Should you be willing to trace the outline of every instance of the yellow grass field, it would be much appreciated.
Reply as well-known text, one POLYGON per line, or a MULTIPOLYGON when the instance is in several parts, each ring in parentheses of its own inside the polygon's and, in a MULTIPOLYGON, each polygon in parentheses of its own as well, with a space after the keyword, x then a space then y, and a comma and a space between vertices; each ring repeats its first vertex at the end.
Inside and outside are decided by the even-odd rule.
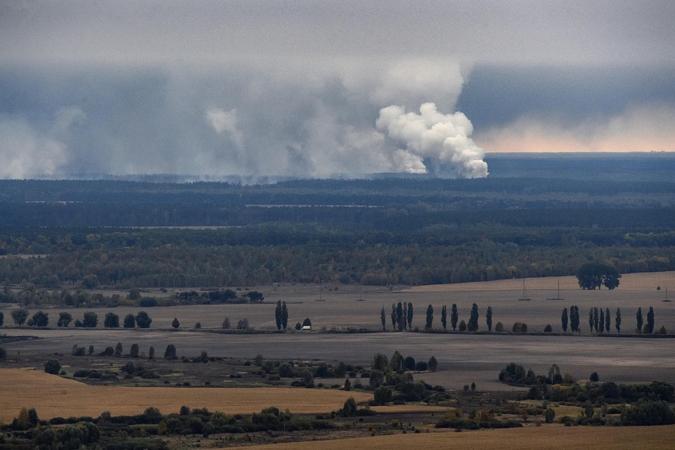
MULTIPOLYGON (((522 291, 523 279, 509 279, 481 282, 477 282, 420 286, 409 288, 404 292, 431 293, 478 291, 522 291)), ((659 272, 624 274, 620 280, 619 290, 655 290, 657 285, 663 287, 671 286, 675 287, 675 271, 659 272)), ((560 289, 566 290, 571 289, 579 289, 577 278, 573 276, 560 277, 527 278, 525 282, 528 290, 556 290, 560 280, 560 289)))
POLYGON ((0 419, 6 423, 16 417, 22 407, 35 408, 41 420, 56 417, 86 416, 97 417, 103 412, 108 411, 114 415, 128 415, 139 414, 149 407, 157 407, 164 414, 178 412, 182 404, 194 408, 207 408, 212 411, 219 410, 229 414, 257 412, 272 405, 296 413, 324 413, 342 408, 345 401, 351 396, 358 402, 372 399, 372 394, 327 390, 295 388, 188 388, 92 386, 35 370, 11 369, 0 369, 0 419))
POLYGON ((335 450, 389 450, 393 448, 419 448, 434 449, 449 448, 538 450, 543 449, 631 449, 672 449, 675 441, 675 425, 652 427, 572 427, 554 426, 530 427, 518 429, 484 430, 457 433, 450 431, 415 434, 401 434, 327 441, 301 442, 245 447, 250 450, 308 450, 312 449, 335 450))

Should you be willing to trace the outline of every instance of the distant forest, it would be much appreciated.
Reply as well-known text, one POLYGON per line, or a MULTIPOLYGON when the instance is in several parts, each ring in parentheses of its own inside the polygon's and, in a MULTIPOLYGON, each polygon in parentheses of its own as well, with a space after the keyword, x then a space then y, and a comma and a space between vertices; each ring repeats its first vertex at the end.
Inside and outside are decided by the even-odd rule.
POLYGON ((496 177, 478 180, 448 180, 425 178, 384 177, 371 180, 301 180, 250 186, 219 182, 165 183, 119 181, 0 180, 0 282, 16 285, 25 282, 41 287, 81 286, 83 280, 119 287, 175 287, 182 288, 262 285, 281 282, 337 282, 375 285, 448 283, 522 277, 572 275, 585 262, 602 262, 625 272, 675 270, 675 182, 496 177), (45 255, 37 259, 12 256, 45 255), (169 227, 222 227, 209 229, 169 227))

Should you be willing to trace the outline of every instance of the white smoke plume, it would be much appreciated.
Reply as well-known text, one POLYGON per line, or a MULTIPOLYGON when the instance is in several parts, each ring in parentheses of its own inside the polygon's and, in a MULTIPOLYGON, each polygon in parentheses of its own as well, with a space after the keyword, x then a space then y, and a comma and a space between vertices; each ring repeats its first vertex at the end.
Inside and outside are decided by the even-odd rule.
POLYGON ((426 173, 430 170, 424 163, 425 158, 435 159, 442 165, 451 164, 450 170, 460 177, 471 178, 480 178, 488 176, 487 163, 483 162, 484 152, 470 137, 473 131, 472 124, 463 113, 445 114, 438 112, 435 103, 425 103, 421 105, 419 115, 413 112, 407 113, 400 106, 389 106, 380 110, 380 115, 376 122, 377 129, 386 133, 389 138, 405 146, 405 149, 399 149, 394 155, 399 164, 396 171, 403 171, 409 173, 426 173))

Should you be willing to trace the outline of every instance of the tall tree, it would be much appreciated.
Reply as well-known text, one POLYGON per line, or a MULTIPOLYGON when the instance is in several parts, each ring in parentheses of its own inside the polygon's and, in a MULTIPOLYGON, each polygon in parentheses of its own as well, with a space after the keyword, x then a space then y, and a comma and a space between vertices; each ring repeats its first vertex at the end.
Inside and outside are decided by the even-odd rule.
POLYGON ((590 331, 592 334, 594 327, 593 312, 593 308, 590 308, 589 313, 589 323, 590 331))
POLYGON ((604 334, 605 326, 604 313, 603 309, 600 308, 599 315, 600 315, 599 320, 600 332, 604 334))
POLYGON ((397 328, 397 322, 398 324, 397 318, 396 305, 394 304, 392 304, 391 320, 392 324, 392 329, 395 331, 397 328))
POLYGON ((151 324, 152 320, 147 313, 148 312, 143 311, 139 311, 135 318, 137 324, 139 328, 149 328, 151 324))
POLYGON ((563 308, 561 319, 563 331, 566 333, 568 326, 568 312, 567 308, 563 308))
POLYGON ((588 263, 581 266, 577 272, 577 276, 579 285, 582 289, 588 289, 595 290, 596 288, 600 289, 603 284, 610 290, 618 287, 621 276, 618 271, 614 267, 596 263, 588 263))
POLYGON ((34 314, 32 318, 33 324, 33 326, 40 327, 46 327, 48 324, 48 314, 43 312, 44 311, 38 311, 38 312, 34 314))
POLYGON ((453 329, 453 331, 455 331, 458 323, 458 312, 457 305, 453 304, 451 308, 451 325, 453 329))
POLYGON ((620 308, 617 308, 615 322, 615 327, 618 333, 620 333, 621 325, 621 315, 620 308))
POLYGON ((403 314, 403 324, 404 330, 411 328, 407 326, 408 303, 404 301, 402 310, 403 314))
POLYGON ((643 323, 643 318, 642 314, 641 307, 639 307, 636 313, 636 330, 637 328, 638 332, 641 332, 643 323))
POLYGON ((281 300, 278 300, 276 304, 275 313, 275 319, 276 325, 278 330, 281 330, 282 326, 282 309, 281 300))
POLYGON ((383 306, 380 313, 381 323, 383 331, 386 331, 386 314, 384 306, 383 306))
POLYGON ((597 307, 596 307, 594 308, 593 309, 593 325, 595 329, 596 335, 598 332, 599 316, 599 312, 597 307))
POLYGON ((407 319, 408 325, 408 329, 412 329, 413 313, 413 306, 412 302, 409 302, 408 305, 407 319))
POLYGON ((127 314, 124 319, 123 323, 123 327, 126 328, 135 328, 136 324, 136 320, 133 314, 127 314))
POLYGON ((105 316, 104 321, 104 327, 109 328, 118 328, 119 326, 119 316, 112 312, 108 312, 105 316))
POLYGON ((444 305, 442 306, 441 317, 441 322, 444 330, 448 329, 447 328, 447 309, 446 305, 444 305))
POLYGON ((653 307, 650 307, 648 312, 647 315, 647 322, 645 332, 647 334, 652 334, 654 329, 654 312, 653 307))
POLYGON ((486 316, 486 324, 488 328, 488 331, 491 332, 492 326, 492 309, 490 305, 487 309, 486 316))
POLYGON ((27 310, 23 309, 18 309, 11 312, 11 316, 16 325, 21 326, 22 326, 28 317, 29 313, 27 310))
POLYGON ((282 326, 284 330, 286 330, 288 325, 288 321, 289 315, 287 307, 285 301, 282 302, 281 312, 282 326))
POLYGON ((59 312, 59 318, 57 324, 58 327, 68 327, 69 323, 72 321, 72 317, 70 313, 65 312, 61 312, 60 314, 59 312))
POLYGON ((433 320, 433 314, 434 310, 432 305, 430 303, 429 305, 426 312, 426 322, 425 329, 429 330, 432 328, 433 320))
POLYGON ((398 302, 396 310, 397 320, 397 326, 399 331, 403 331, 405 326, 404 320, 403 310, 403 306, 401 302, 398 302))
POLYGON ((476 303, 473 303, 472 308, 470 313, 470 317, 468 325, 468 331, 477 331, 478 329, 478 321, 479 317, 478 308, 476 303))
POLYGON ((611 321, 610 312, 609 308, 606 308, 605 315, 605 328, 608 333, 611 331, 611 321))

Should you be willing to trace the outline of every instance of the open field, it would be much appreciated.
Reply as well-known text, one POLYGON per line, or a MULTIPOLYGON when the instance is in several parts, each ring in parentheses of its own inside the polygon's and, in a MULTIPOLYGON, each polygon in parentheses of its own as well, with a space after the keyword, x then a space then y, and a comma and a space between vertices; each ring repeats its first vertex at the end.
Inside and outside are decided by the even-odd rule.
POLYGON ((417 434, 393 435, 326 441, 302 442, 246 447, 251 450, 299 450, 320 448, 326 450, 358 449, 377 450, 389 450, 393 448, 516 448, 520 450, 559 449, 593 449, 604 448, 632 450, 638 448, 661 449, 672 449, 675 441, 675 425, 652 427, 566 427, 561 426, 529 427, 518 429, 485 430, 459 433, 448 431, 417 434))
POLYGON ((6 423, 16 417, 21 407, 34 407, 42 420, 57 417, 86 416, 97 417, 103 412, 108 411, 115 415, 128 415, 141 414, 147 407, 158 407, 163 414, 176 412, 184 405, 194 408, 207 408, 212 411, 220 410, 228 414, 260 412, 264 407, 275 406, 283 410, 287 408, 294 413, 325 413, 342 408, 345 401, 352 395, 358 402, 371 399, 373 395, 357 392, 296 388, 148 388, 136 387, 92 386, 39 371, 16 369, 0 369, 0 419, 6 423))

